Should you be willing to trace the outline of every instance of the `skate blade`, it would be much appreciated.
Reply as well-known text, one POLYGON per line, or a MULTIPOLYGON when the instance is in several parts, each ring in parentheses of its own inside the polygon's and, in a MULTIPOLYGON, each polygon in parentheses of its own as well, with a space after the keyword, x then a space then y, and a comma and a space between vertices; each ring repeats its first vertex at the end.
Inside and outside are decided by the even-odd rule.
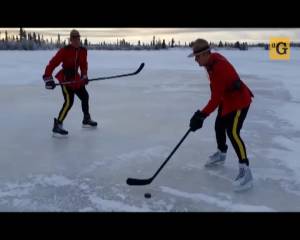
POLYGON ((207 167, 207 168, 220 166, 225 164, 225 161, 219 161, 217 162, 211 163, 207 163, 203 166, 207 167))
POLYGON ((238 185, 240 186, 234 186, 234 191, 237 192, 242 192, 250 189, 253 188, 253 181, 251 181, 246 184, 242 186, 238 185))
POLYGON ((55 138, 66 138, 69 136, 67 135, 63 135, 58 133, 54 133, 51 135, 55 138))
POLYGON ((97 128, 97 125, 95 126, 88 125, 82 124, 82 128, 97 128))

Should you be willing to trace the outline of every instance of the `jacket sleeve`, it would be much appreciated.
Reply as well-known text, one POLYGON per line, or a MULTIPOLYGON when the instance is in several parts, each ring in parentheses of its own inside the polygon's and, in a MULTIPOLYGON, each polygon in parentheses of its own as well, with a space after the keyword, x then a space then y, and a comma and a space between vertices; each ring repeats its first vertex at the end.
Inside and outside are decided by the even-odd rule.
POLYGON ((83 56, 80 62, 80 65, 81 77, 86 76, 87 76, 88 65, 87 58, 87 49, 85 48, 83 48, 83 56))
POLYGON ((224 68, 219 66, 217 68, 216 66, 215 72, 213 75, 213 79, 211 79, 211 97, 207 104, 202 110, 201 112, 202 112, 207 116, 208 116, 218 107, 222 100, 223 96, 225 92, 226 80, 226 72, 224 68))
POLYGON ((63 60, 64 49, 62 49, 64 48, 60 49, 52 59, 51 59, 46 67, 45 71, 44 76, 49 77, 51 76, 54 70, 63 60))

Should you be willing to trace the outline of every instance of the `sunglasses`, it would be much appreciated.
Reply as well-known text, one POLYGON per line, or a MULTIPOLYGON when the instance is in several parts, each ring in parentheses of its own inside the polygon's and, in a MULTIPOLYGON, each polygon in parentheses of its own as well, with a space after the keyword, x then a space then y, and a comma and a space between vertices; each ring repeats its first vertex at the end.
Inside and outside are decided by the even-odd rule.
POLYGON ((195 56, 195 59, 199 59, 202 55, 203 54, 199 54, 195 56))

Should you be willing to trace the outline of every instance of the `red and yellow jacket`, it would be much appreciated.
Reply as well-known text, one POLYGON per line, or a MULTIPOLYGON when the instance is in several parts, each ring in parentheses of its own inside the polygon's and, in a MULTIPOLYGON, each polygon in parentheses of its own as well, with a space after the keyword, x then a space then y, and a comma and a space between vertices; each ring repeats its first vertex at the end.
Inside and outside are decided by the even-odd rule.
POLYGON ((83 47, 75 48, 69 44, 68 46, 61 48, 56 54, 50 61, 46 67, 44 75, 46 77, 50 77, 57 66, 62 62, 62 68, 55 76, 59 82, 69 81, 73 81, 75 83, 67 84, 67 86, 73 89, 77 89, 84 86, 84 81, 81 81, 81 77, 87 74, 88 65, 87 60, 87 49, 83 47), (80 68, 81 76, 80 76, 78 72, 78 68, 80 68))
POLYGON ((206 66, 205 66, 209 76, 211 91, 211 97, 208 103, 202 110, 203 113, 208 116, 220 105, 222 106, 222 111, 221 116, 225 115, 236 110, 244 108, 249 106, 252 100, 253 95, 250 89, 246 85, 245 83, 241 81, 237 73, 234 68, 225 57, 218 53, 211 53, 210 57, 206 66), (237 80, 240 80, 240 85, 239 90, 234 90, 233 87, 237 80))

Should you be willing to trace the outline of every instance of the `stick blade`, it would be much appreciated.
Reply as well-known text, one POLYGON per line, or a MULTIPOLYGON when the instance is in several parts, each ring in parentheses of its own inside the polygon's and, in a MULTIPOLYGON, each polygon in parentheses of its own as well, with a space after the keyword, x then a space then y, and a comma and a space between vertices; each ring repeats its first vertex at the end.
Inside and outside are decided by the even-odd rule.
POLYGON ((128 178, 126 182, 127 182, 128 185, 147 185, 151 183, 152 182, 152 178, 148 179, 140 179, 128 178))
POLYGON ((142 63, 138 69, 136 70, 135 74, 139 73, 144 67, 145 65, 145 63, 142 63))

